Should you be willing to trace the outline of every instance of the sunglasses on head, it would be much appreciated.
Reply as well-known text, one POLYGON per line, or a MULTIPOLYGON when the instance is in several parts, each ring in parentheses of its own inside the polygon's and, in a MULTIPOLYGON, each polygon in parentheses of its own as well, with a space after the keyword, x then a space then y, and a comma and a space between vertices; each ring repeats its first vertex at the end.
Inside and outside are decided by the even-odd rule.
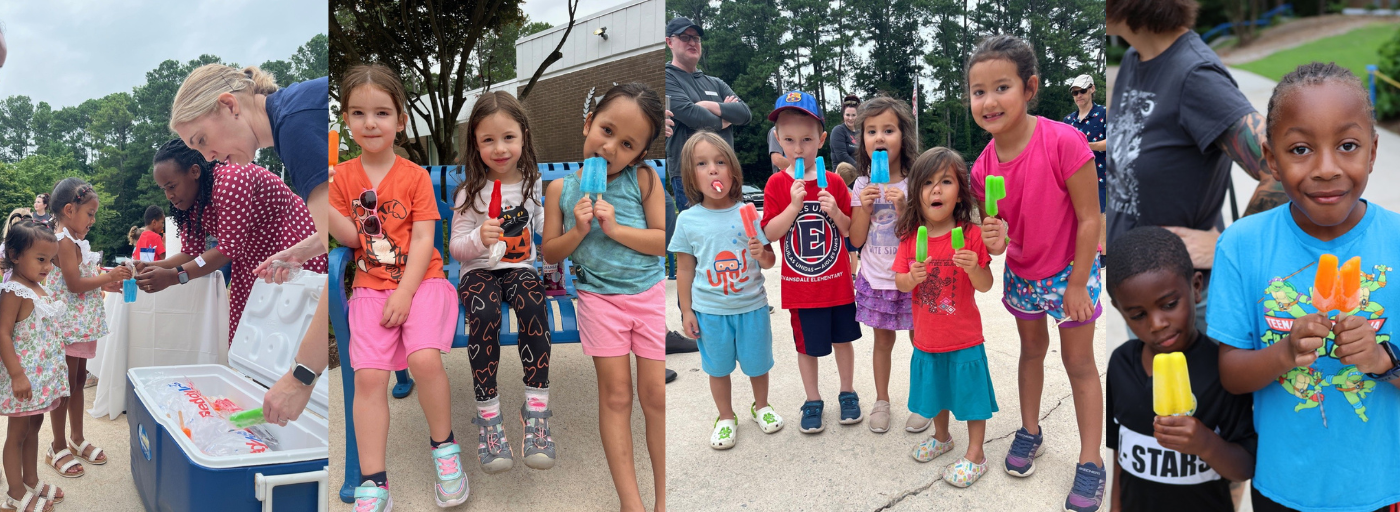
POLYGON ((1073 89, 1071 92, 1072 96, 1076 97, 1088 92, 1090 90, 1088 89, 1073 89))

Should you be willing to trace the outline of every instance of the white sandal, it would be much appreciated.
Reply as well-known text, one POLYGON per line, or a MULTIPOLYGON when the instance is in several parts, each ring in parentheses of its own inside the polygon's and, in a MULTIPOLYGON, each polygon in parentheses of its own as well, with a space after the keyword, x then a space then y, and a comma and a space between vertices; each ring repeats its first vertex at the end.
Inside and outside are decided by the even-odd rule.
POLYGON ((50 445, 45 456, 45 460, 46 466, 50 467, 56 471, 59 475, 65 478, 77 478, 85 475, 85 468, 82 467, 76 456, 73 455, 67 447, 55 453, 50 445), (82 471, 75 473, 68 473, 68 470, 75 465, 79 465, 82 471), (56 462, 66 456, 70 457, 67 463, 60 465, 56 462))
POLYGON ((51 503, 58 504, 62 502, 66 496, 62 497, 55 495, 63 489, 53 485, 40 481, 33 487, 25 486, 26 490, 34 493, 44 498, 51 503), (42 493, 41 490, 47 490, 42 493))
POLYGON ((9 496, 5 494, 4 505, 0 510, 6 510, 25 511, 30 510, 30 505, 34 503, 35 507, 31 510, 35 512, 52 512, 53 508, 51 502, 44 498, 36 495, 32 492, 26 492, 22 499, 17 501, 9 496))
POLYGON ((97 447, 85 439, 81 445, 76 445, 71 438, 67 438, 68 448, 76 450, 74 454, 76 458, 82 459, 87 463, 94 465, 105 465, 109 460, 105 458, 98 461, 97 457, 101 456, 103 452, 102 448, 97 447), (82 455, 90 447, 94 449, 89 456, 85 457, 82 455))
POLYGON ((713 449, 720 450, 725 450, 733 447, 735 443, 736 439, 737 422, 735 418, 727 419, 717 419, 715 423, 710 442, 713 449))

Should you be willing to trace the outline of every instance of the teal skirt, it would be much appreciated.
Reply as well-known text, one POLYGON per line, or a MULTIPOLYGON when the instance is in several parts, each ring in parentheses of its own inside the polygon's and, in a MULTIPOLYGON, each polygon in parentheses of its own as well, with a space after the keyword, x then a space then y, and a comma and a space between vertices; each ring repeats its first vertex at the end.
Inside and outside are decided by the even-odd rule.
POLYGON ((914 348, 910 366, 911 385, 908 406, 909 410, 924 417, 932 418, 944 410, 950 410, 958 421, 970 421, 990 419, 993 413, 998 411, 984 346, 981 344, 952 352, 928 353, 914 348))

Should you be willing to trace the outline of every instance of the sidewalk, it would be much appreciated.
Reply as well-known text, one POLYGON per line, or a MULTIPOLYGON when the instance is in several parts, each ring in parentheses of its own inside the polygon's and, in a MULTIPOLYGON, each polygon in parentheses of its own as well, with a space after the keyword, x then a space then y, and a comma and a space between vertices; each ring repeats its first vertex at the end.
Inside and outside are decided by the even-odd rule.
MULTIPOLYGON (((780 309, 779 268, 764 271, 769 303, 775 306, 772 321, 775 366, 771 372, 770 401, 786 421, 783 430, 767 436, 746 416, 753 395, 748 380, 737 370, 733 379, 734 406, 740 417, 736 447, 725 451, 712 450, 708 442, 716 412, 698 353, 668 355, 668 367, 681 375, 667 387, 668 504, 676 510, 868 510, 908 511, 953 508, 984 510, 1060 510, 1072 484, 1079 443, 1069 383, 1060 360, 1058 333, 1052 328, 1040 417, 1046 437, 1046 452, 1037 460, 1035 473, 1026 479, 1011 477, 1001 466, 1015 431, 1020 427, 1016 372, 1020 349, 1014 321, 1001 304, 1001 279, 1004 257, 995 257, 991 266, 996 281, 990 293, 977 295, 999 410, 988 422, 985 445, 990 471, 970 489, 955 488, 941 481, 941 470, 962 455, 967 438, 966 423, 951 422, 956 450, 924 465, 910 458, 913 447, 933 432, 905 433, 911 347, 906 333, 900 333, 894 350, 890 394, 892 408, 891 431, 882 435, 869 431, 867 423, 840 425, 835 401, 839 383, 833 357, 821 358, 821 391, 827 403, 825 432, 810 436, 798 431, 799 409, 805 396, 798 371, 788 311, 780 309)), ((874 334, 868 327, 856 342, 855 387, 867 416, 875 398, 871 358, 874 334)), ((668 327, 680 329, 675 281, 667 281, 668 327)), ((1106 368, 1102 322, 1094 338, 1101 377, 1106 368)))

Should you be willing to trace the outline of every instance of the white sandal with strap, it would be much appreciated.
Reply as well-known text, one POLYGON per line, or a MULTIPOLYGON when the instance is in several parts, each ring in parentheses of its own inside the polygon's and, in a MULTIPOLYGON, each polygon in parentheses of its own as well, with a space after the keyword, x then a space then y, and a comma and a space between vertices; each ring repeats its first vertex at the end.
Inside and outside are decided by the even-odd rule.
POLYGON ((58 504, 64 500, 64 496, 57 496, 58 492, 62 491, 62 489, 39 480, 37 485, 33 487, 25 485, 26 491, 34 493, 44 498, 51 503, 58 504))
POLYGON ((105 458, 99 460, 96 458, 102 455, 103 451, 102 449, 93 445, 86 439, 79 445, 73 442, 72 438, 67 438, 69 448, 75 450, 74 455, 78 458, 83 460, 87 463, 94 465, 104 465, 109 461, 105 458), (89 447, 94 448, 90 455, 85 457, 82 454, 86 452, 89 447))
POLYGON ((4 505, 1 509, 5 510, 28 511, 31 504, 34 504, 33 512, 52 512, 53 508, 51 502, 44 498, 36 495, 32 492, 26 492, 22 499, 16 500, 5 494, 4 505))
POLYGON ((67 447, 55 453, 50 445, 45 456, 45 461, 46 465, 52 468, 61 476, 65 478, 77 478, 85 475, 85 469, 80 467, 81 471, 77 473, 68 473, 68 471, 73 465, 81 465, 76 456, 73 455, 67 447), (70 458, 67 463, 60 465, 56 462, 68 455, 70 458))

